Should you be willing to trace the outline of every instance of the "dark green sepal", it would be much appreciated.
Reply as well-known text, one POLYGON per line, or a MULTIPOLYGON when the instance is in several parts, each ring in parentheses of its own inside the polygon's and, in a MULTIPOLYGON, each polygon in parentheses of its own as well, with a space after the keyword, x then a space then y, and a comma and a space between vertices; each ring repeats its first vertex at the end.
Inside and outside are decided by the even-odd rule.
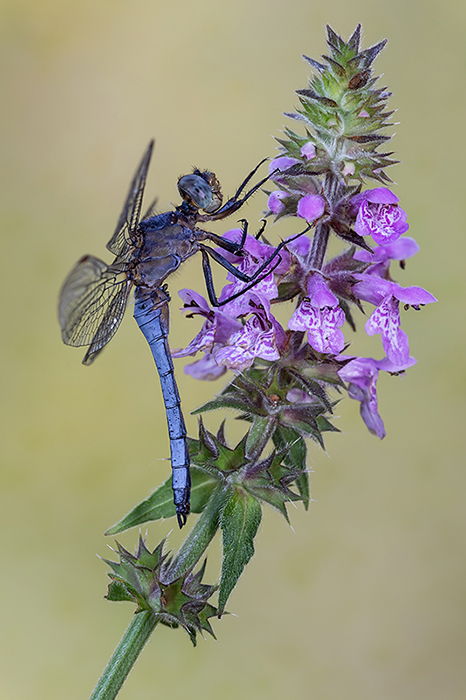
POLYGON ((108 600, 112 602, 135 602, 136 595, 135 591, 129 592, 127 585, 123 584, 120 580, 112 580, 108 587, 108 591, 105 597, 108 600))
POLYGON ((197 451, 193 450, 191 457, 192 461, 199 469, 217 477, 217 482, 224 480, 226 474, 238 471, 243 465, 246 459, 245 455, 247 436, 246 434, 236 446, 232 448, 220 441, 217 437, 205 430, 201 418, 199 424, 199 429, 204 438, 199 440, 199 446, 197 451), (208 441, 205 439, 208 434, 208 441))
POLYGON ((173 573, 168 555, 163 553, 164 540, 151 553, 140 536, 137 552, 133 555, 117 543, 120 562, 105 560, 112 570, 107 599, 111 601, 131 601, 137 604, 136 614, 146 610, 154 614, 157 621, 171 628, 182 627, 188 634, 193 644, 196 645, 196 633, 204 631, 214 635, 208 619, 216 615, 217 609, 207 602, 216 590, 216 586, 211 586, 201 583, 205 570, 205 562, 195 575, 191 569, 179 576, 173 573))
POLYGON ((242 411, 248 411, 250 408, 250 401, 241 400, 236 397, 223 393, 214 399, 205 403, 200 407, 191 412, 194 415, 218 409, 229 408, 242 411))
POLYGON ((255 416, 252 421, 252 424, 248 432, 245 451, 245 456, 250 460, 258 459, 263 451, 267 443, 272 436, 276 428, 277 421, 274 416, 270 417, 255 416))
POLYGON ((283 459, 284 463, 298 474, 295 483, 306 510, 308 509, 310 497, 309 474, 306 468, 307 456, 307 447, 305 441, 301 435, 291 427, 279 426, 275 432, 273 438, 274 445, 280 450, 284 451, 284 455, 283 459))
POLYGON ((321 415, 316 417, 316 421, 321 432, 341 432, 340 429, 334 426, 325 416, 321 415))
POLYGON ((302 469, 297 470, 287 467, 284 463, 285 451, 277 452, 273 451, 266 459, 261 462, 251 466, 246 472, 243 483, 248 492, 259 500, 267 503, 278 510, 285 518, 289 523, 289 519, 285 504, 288 501, 294 501, 301 500, 301 496, 288 488, 302 473, 302 469))

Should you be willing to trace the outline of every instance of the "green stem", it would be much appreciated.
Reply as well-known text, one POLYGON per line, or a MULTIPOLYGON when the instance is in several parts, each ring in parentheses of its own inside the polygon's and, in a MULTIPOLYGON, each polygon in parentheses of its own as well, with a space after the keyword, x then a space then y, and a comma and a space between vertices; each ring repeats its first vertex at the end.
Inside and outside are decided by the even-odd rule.
POLYGON ((178 553, 172 563, 171 568, 171 575, 178 577, 184 574, 199 561, 201 557, 216 533, 219 523, 221 508, 229 491, 223 485, 219 485, 210 498, 195 525, 181 546, 178 553))
POLYGON ((147 641, 155 628, 158 622, 154 614, 149 611, 143 611, 135 615, 115 651, 92 694, 90 700, 114 700, 147 641))

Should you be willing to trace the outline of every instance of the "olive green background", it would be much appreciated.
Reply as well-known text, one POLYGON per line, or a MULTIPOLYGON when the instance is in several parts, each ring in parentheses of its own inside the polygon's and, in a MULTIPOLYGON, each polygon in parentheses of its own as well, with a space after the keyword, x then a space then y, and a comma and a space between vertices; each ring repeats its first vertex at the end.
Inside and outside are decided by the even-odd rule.
MULTIPOLYGON (((88 252, 109 259, 104 247, 113 230, 133 171, 150 137, 157 139, 147 195, 159 194, 160 211, 178 202, 176 179, 193 165, 216 170, 227 196, 262 157, 276 154, 274 140, 297 101, 293 90, 306 86, 309 69, 299 56, 325 54, 324 26, 328 22, 345 37, 362 21, 365 48, 387 36, 390 44, 375 65, 394 94, 391 103, 400 122, 392 145, 403 162, 390 172, 421 251, 398 276, 400 283, 425 286, 441 302, 402 316, 418 364, 402 378, 380 377, 379 404, 388 434, 380 443, 361 422, 357 403, 347 399, 339 405, 337 424, 344 432, 327 437, 327 455, 311 447, 313 503, 308 513, 291 508, 292 530, 277 513, 265 509, 255 554, 228 605, 233 614, 214 624, 219 641, 201 639, 195 650, 182 631, 157 630, 121 694, 121 698, 277 699, 285 697, 336 700, 457 700, 465 697, 465 588, 464 329, 465 5, 459 2, 358 0, 319 2, 260 0, 200 1, 84 0, 80 2, 3 0, 1 7, 1 259, 1 488, 0 697, 4 700, 79 700, 87 697, 131 616, 131 605, 106 603, 106 566, 94 555, 110 556, 103 532, 168 475, 166 426, 155 367, 130 310, 115 339, 91 369, 79 364, 84 352, 62 346, 56 319, 57 293, 64 276, 80 256, 88 252)), ((182 319, 177 289, 191 285, 203 292, 200 260, 195 258, 169 282, 172 293, 172 347, 185 345, 199 329, 199 322, 182 319)), ((182 374, 182 360, 176 364, 186 414, 221 389, 222 383, 199 383, 182 374)), ((380 337, 365 339, 359 334, 353 349, 381 358, 380 337)), ((153 547, 176 525, 171 521, 149 525, 148 543, 153 547)), ((254 225, 265 206, 261 193, 245 212, 254 225)), ((208 581, 217 580, 218 553, 209 557, 208 581)), ((280 225, 268 231, 276 242, 291 229, 280 225)), ((174 529, 168 544, 176 548, 182 536, 174 529)), ((137 531, 120 537, 132 549, 137 531)), ((229 420, 228 435, 238 436, 238 425, 229 420)), ((191 434, 197 429, 194 417, 187 417, 191 434)), ((220 234, 235 223, 215 226, 220 234)))

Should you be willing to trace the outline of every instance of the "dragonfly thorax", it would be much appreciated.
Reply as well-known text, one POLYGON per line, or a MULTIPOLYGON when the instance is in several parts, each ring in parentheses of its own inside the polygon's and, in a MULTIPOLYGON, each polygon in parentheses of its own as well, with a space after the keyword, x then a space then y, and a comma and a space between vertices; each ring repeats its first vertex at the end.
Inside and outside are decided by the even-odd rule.
POLYGON ((135 284, 150 287, 158 286, 187 259, 197 252, 198 248, 197 237, 194 227, 190 227, 187 220, 182 216, 174 212, 169 212, 145 219, 139 223, 138 232, 142 239, 140 248, 138 252, 138 259, 132 277, 135 284))

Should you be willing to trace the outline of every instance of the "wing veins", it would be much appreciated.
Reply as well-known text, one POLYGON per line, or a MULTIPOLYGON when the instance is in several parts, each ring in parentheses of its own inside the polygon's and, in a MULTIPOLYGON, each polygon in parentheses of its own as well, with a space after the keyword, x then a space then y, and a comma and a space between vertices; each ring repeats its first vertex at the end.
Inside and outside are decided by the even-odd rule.
POLYGON ((59 314, 63 340, 66 344, 74 346, 91 345, 95 342, 99 342, 102 347, 112 338, 121 322, 132 283, 126 276, 121 279, 116 278, 124 274, 119 267, 108 267, 100 260, 91 256, 86 256, 75 267, 65 281, 60 297, 59 314))
POLYGON ((153 139, 149 144, 137 169, 130 186, 126 200, 121 213, 114 233, 107 245, 107 249, 114 254, 118 256, 124 253, 131 244, 131 236, 135 231, 139 222, 142 200, 154 143, 153 139))

